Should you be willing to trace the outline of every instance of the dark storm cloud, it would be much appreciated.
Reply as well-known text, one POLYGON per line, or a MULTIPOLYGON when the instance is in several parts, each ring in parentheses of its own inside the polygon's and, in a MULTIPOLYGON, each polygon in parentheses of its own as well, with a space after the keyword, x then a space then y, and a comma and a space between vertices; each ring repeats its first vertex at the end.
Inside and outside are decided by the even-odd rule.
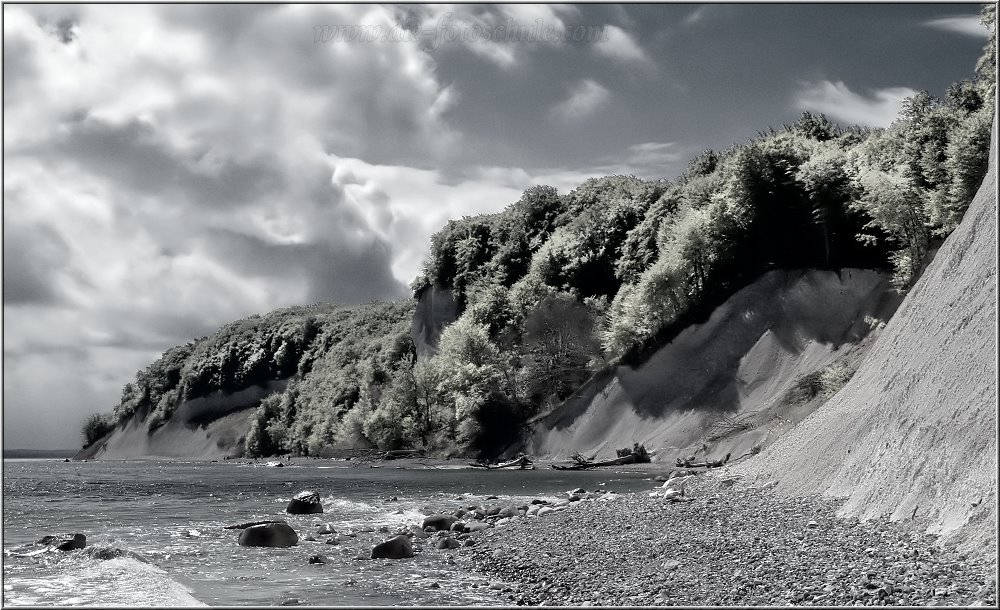
POLYGON ((158 194, 193 207, 221 207, 238 206, 280 191, 285 185, 283 175, 275 169, 273 159, 257 159, 250 161, 221 160, 206 167, 203 160, 207 153, 207 145, 184 156, 162 140, 154 128, 135 120, 119 126, 92 119, 65 123, 66 134, 54 142, 47 142, 43 147, 29 147, 15 152, 20 156, 59 156, 134 192, 158 194))
POLYGON ((216 230, 209 233, 207 240, 209 251, 219 258, 230 262, 241 274, 283 281, 297 278, 306 282, 309 287, 307 301, 359 303, 375 299, 394 299, 403 297, 406 293, 404 285, 394 278, 389 270, 390 247, 374 239, 367 247, 357 248, 335 239, 330 242, 299 244, 287 244, 269 243, 257 237, 226 230, 216 230))

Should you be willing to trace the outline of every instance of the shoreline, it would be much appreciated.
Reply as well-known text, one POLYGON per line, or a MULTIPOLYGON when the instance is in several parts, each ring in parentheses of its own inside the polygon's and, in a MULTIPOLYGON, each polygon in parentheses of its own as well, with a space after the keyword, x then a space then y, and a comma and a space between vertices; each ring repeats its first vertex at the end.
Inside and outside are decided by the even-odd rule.
POLYGON ((940 545, 936 536, 925 533, 919 523, 836 517, 841 501, 822 497, 783 497, 766 488, 741 486, 741 480, 721 473, 697 476, 686 487, 690 502, 672 503, 642 492, 622 494, 608 503, 585 498, 568 510, 538 518, 525 517, 481 533, 471 555, 471 569, 490 577, 513 605, 832 605, 996 605, 996 565, 940 545))

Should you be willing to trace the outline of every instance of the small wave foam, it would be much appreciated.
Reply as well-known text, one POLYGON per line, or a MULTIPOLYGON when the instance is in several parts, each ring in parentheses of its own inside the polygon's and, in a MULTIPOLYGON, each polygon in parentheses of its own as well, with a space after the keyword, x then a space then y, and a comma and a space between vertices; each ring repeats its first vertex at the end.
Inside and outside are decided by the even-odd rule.
POLYGON ((195 598, 187 587, 172 578, 163 570, 138 553, 111 545, 94 545, 81 550, 46 556, 40 565, 24 566, 15 572, 5 574, 4 600, 12 605, 89 605, 112 606, 202 606, 207 605, 195 598))

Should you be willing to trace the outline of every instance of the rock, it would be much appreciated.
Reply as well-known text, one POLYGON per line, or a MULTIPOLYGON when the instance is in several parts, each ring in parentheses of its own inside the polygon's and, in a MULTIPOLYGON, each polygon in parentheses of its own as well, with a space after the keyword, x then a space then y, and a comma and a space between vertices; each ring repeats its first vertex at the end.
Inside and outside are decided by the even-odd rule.
POLYGON ((433 527, 439 530, 449 530, 454 522, 458 520, 454 515, 436 514, 425 517, 422 522, 422 528, 433 527))
POLYGON ((308 562, 310 564, 323 564, 327 562, 324 556, 318 555, 313 555, 309 557, 308 562))
POLYGON ((325 535, 337 533, 331 523, 327 523, 318 527, 316 534, 319 535, 325 535))
POLYGON ((309 514, 322 513, 323 509, 318 492, 306 490, 298 493, 292 498, 286 508, 286 512, 290 514, 309 514))
POLYGON ((400 535, 380 543, 374 546, 371 552, 371 559, 394 559, 409 558, 414 556, 413 548, 409 538, 406 536, 400 535))
POLYGON ((316 541, 316 538, 311 534, 306 534, 303 539, 310 542, 316 541))
POLYGON ((438 540, 435 546, 438 549, 455 549, 460 547, 461 545, 458 541, 451 537, 443 537, 438 540))
POLYGON ((554 508, 549 506, 544 506, 539 509, 537 513, 538 517, 541 517, 545 515, 556 511, 555 510, 554 508))
POLYGON ((663 563, 663 568, 666 570, 675 570, 679 568, 681 564, 681 562, 677 560, 668 560, 663 563))
POLYGON ((494 495, 489 495, 485 496, 486 501, 487 500, 493 500, 498 499, 498 496, 494 495))
POLYGON ((493 505, 486 510, 486 516, 494 516, 498 514, 504 507, 500 505, 493 505))
POLYGON ((239 546, 274 547, 288 547, 296 545, 298 541, 298 537, 295 531, 286 523, 281 521, 251 526, 242 531, 238 540, 239 546))
POLYGON ((432 581, 428 586, 429 588, 434 589, 440 589, 440 584, 436 581, 432 581))
POLYGON ((537 498, 531 500, 530 504, 535 505, 543 505, 548 504, 548 501, 541 499, 537 499, 537 498))
POLYGON ((409 528, 410 533, 413 537, 423 539, 428 537, 428 534, 419 526, 414 525, 409 528))
POLYGON ((464 546, 469 547, 474 546, 476 543, 475 539, 471 538, 468 538, 464 540, 464 546))
POLYGON ((471 523, 466 523, 464 531, 467 532, 477 532, 489 529, 490 525, 486 523, 482 522, 473 522, 471 523))
POLYGON ((571 502, 579 502, 581 499, 581 497, 575 494, 569 496, 568 501, 571 502))
POLYGON ((570 492, 572 494, 582 494, 586 493, 586 490, 582 488, 577 488, 570 492))
POLYGON ((339 545, 340 541, 338 536, 332 536, 325 541, 325 544, 330 545, 339 545))
POLYGON ((36 542, 36 544, 53 548, 60 551, 67 551, 81 549, 86 546, 86 536, 81 533, 74 533, 72 534, 65 534, 49 535, 45 536, 36 542))
POLYGON ((818 527, 818 522, 812 520, 807 523, 807 527, 811 529, 814 529, 818 527))
POLYGON ((509 506, 500 510, 496 515, 500 518, 510 518, 518 516, 518 513, 517 509, 511 506, 509 506))

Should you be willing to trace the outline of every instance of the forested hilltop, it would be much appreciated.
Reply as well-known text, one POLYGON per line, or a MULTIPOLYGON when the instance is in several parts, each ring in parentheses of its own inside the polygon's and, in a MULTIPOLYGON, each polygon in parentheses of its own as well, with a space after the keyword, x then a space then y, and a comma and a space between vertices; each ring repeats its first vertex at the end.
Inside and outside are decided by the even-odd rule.
MULTIPOLYGON (((418 358, 410 332, 414 302, 376 303, 355 307, 320 305, 280 310, 227 325, 216 334, 169 350, 127 385, 113 415, 92 415, 83 431, 88 445, 136 417, 153 433, 185 401, 288 379, 286 388, 263 399, 252 415, 243 448, 251 457, 283 453, 317 455, 329 447, 423 448, 436 453, 495 455, 515 446, 531 418, 564 400, 596 371, 616 362, 634 364, 769 269, 891 269, 895 284, 903 291, 913 283, 939 243, 956 228, 986 172, 995 94, 995 32, 977 65, 974 78, 952 84, 943 100, 922 92, 907 100, 897 120, 886 130, 839 126, 808 112, 793 124, 761 131, 756 138, 723 151, 703 151, 676 180, 645 181, 629 176, 594 177, 565 195, 548 186, 534 186, 500 213, 453 220, 434 236, 423 273, 413 283, 414 296, 451 291, 460 315, 441 334, 436 353, 418 358)), ((993 30, 995 6, 986 5, 982 20, 993 30)))

